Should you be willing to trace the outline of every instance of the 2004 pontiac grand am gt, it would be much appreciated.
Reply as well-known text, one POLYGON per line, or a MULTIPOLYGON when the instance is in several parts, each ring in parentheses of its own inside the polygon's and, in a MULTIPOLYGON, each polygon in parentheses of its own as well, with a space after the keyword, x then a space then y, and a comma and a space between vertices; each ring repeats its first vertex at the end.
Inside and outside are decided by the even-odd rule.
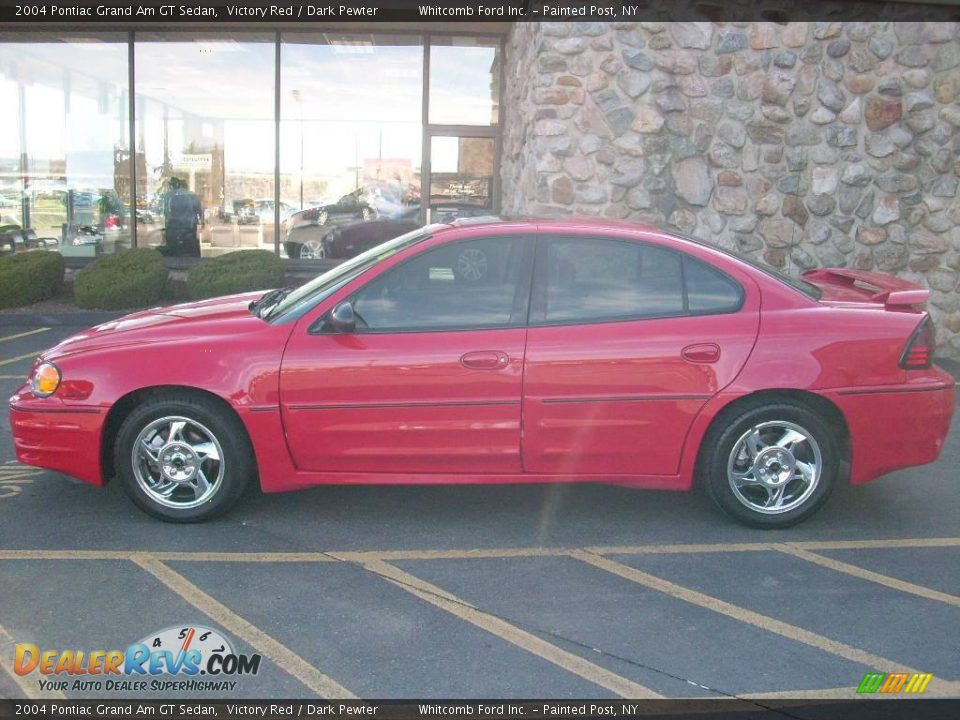
POLYGON ((635 487, 685 490, 700 481, 722 509, 744 524, 783 527, 812 515, 839 482, 863 483, 893 470, 934 461, 942 449, 954 408, 954 380, 932 364, 935 331, 923 306, 929 292, 891 276, 857 270, 820 269, 793 280, 707 245, 645 227, 593 221, 471 221, 421 228, 366 252, 297 289, 240 295, 138 312, 71 337, 38 357, 27 381, 9 401, 17 459, 99 485, 116 476, 137 506, 164 521, 199 521, 225 512, 253 482, 269 493, 322 484, 605 482, 635 487))

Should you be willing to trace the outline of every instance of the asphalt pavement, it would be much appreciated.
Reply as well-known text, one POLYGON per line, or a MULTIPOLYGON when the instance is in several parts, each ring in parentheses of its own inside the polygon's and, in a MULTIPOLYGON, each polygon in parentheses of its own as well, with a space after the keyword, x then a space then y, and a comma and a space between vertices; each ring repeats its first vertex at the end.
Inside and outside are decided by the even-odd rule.
MULTIPOLYGON (((923 695, 960 697, 960 660, 956 643, 960 617, 960 422, 955 421, 945 452, 936 464, 898 472, 861 487, 840 487, 823 510, 800 526, 774 533, 742 527, 721 514, 703 494, 641 491, 602 485, 446 487, 322 487, 284 495, 253 494, 225 518, 199 525, 167 525, 138 512, 115 483, 101 490, 15 463, 6 412, 0 416, 0 697, 148 697, 151 693, 76 687, 40 689, 38 674, 16 675, 13 645, 32 642, 42 649, 119 650, 169 627, 212 629, 229 639, 237 652, 263 656, 257 675, 232 676, 234 689, 183 691, 178 697, 556 698, 681 697, 853 697, 866 672, 933 674, 923 695)), ((13 394, 37 353, 107 315, 0 315, 0 393, 13 394)))

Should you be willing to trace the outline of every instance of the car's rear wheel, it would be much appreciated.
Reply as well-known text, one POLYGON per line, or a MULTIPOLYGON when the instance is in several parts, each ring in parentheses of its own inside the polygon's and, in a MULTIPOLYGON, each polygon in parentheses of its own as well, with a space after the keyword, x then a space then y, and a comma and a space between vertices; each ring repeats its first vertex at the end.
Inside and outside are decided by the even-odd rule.
POLYGON ((301 245, 299 258, 304 259, 324 259, 326 256, 326 252, 322 240, 316 239, 308 239, 301 245))
POLYGON ((814 513, 827 499, 839 472, 840 455, 828 424, 804 406, 790 403, 774 403, 745 408, 729 422, 718 422, 705 439, 701 467, 708 492, 723 510, 737 520, 753 527, 768 528, 788 527, 804 520, 814 513))
POLYGON ((196 522, 212 518, 227 511, 256 479, 255 463, 245 430, 237 417, 212 402, 199 398, 172 395, 168 397, 156 397, 139 404, 125 419, 119 430, 114 450, 115 468, 125 490, 135 504, 150 515, 171 522, 196 522))

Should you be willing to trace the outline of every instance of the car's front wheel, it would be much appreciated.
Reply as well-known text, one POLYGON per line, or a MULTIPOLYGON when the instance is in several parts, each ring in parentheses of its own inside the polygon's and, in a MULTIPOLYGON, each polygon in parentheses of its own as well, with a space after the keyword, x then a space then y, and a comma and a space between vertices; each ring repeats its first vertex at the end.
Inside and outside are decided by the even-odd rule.
POLYGON ((255 461, 245 430, 237 417, 213 402, 194 397, 172 395, 167 397, 157 396, 138 405, 125 419, 119 430, 114 450, 115 468, 125 490, 135 504, 150 515, 171 522, 195 522, 209 519, 227 511, 256 479, 255 461))
POLYGON ((827 500, 839 471, 840 456, 829 425, 821 418, 804 406, 787 403, 774 403, 746 408, 728 422, 719 422, 705 437, 701 469, 708 492, 723 510, 737 520, 753 527, 780 528, 791 526, 808 518, 827 500))

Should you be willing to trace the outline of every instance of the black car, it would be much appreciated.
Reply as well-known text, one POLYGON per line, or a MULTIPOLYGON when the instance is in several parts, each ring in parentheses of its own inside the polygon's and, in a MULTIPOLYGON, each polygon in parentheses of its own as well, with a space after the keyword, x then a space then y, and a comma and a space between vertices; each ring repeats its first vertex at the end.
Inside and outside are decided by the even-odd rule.
POLYGON ((330 226, 344 224, 360 220, 365 221, 375 219, 378 214, 375 208, 369 204, 363 196, 362 190, 358 190, 343 196, 334 203, 322 204, 293 213, 286 221, 287 231, 287 239, 303 244, 308 239, 320 239, 325 232, 325 228, 330 226))
POLYGON ((296 234, 297 240, 291 240, 289 234, 285 246, 288 257, 295 259, 349 258, 405 233, 412 231, 420 226, 419 222, 411 220, 378 219, 374 220, 355 222, 328 229, 321 237, 306 237, 296 234))

